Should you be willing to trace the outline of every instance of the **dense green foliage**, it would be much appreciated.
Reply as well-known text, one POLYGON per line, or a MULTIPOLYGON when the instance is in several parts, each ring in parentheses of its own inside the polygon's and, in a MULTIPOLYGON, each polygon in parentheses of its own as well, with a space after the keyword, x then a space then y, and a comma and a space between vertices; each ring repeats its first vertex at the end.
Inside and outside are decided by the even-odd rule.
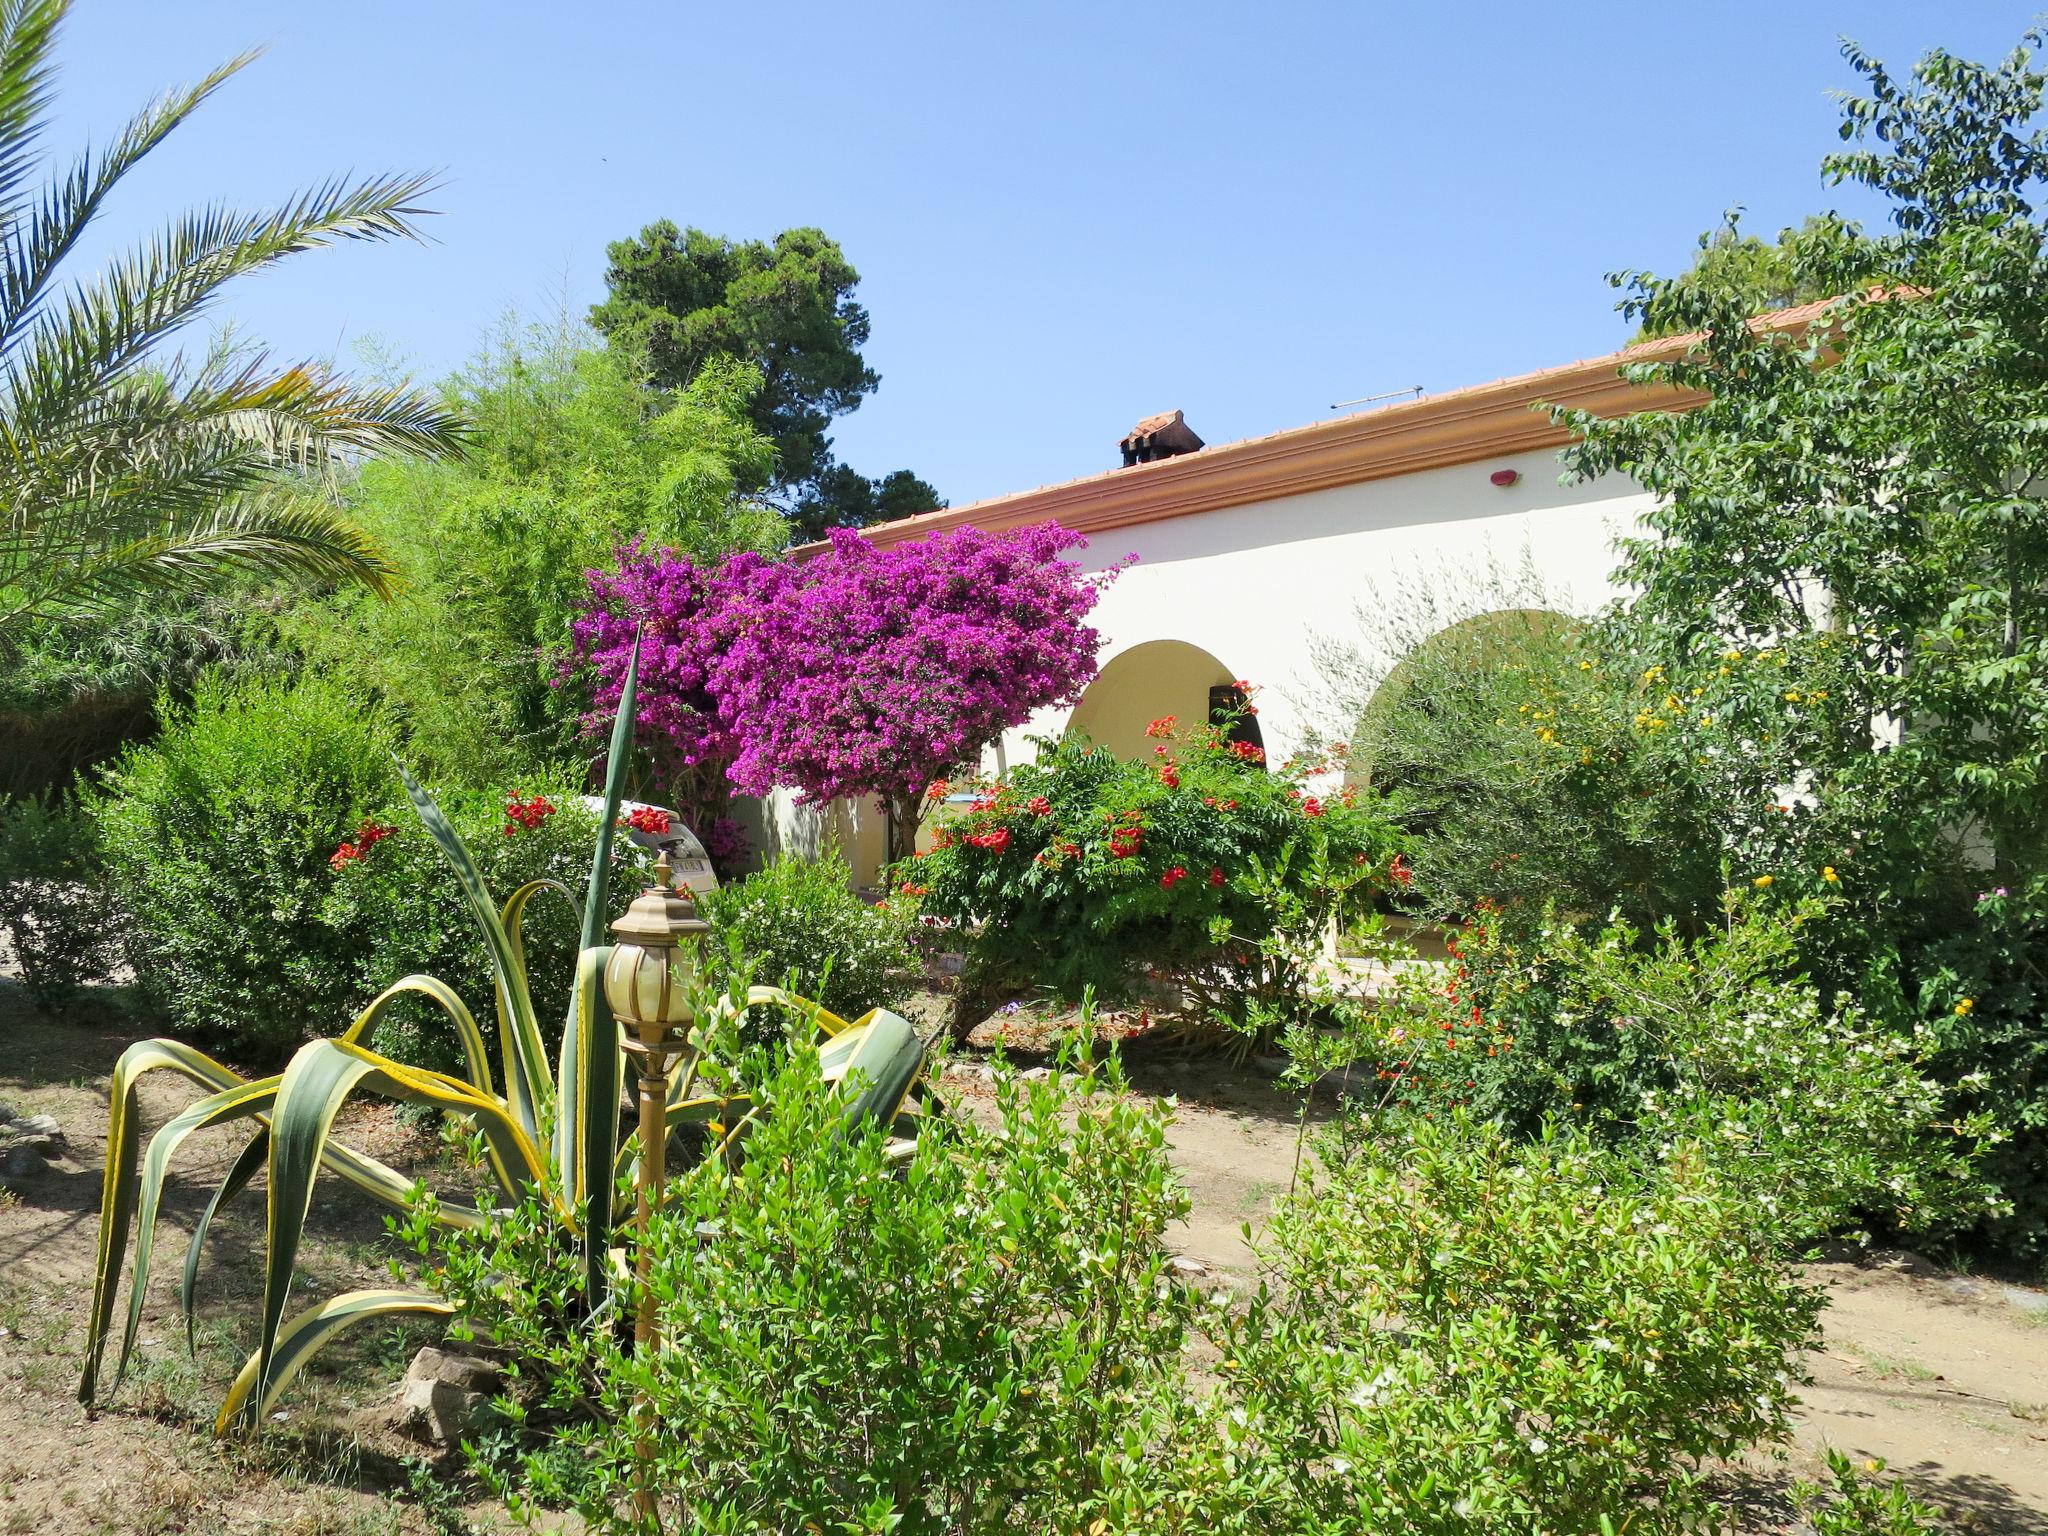
POLYGON ((848 1019, 856 1018, 874 1008, 901 1009, 922 979, 921 958, 913 943, 914 921, 906 904, 871 904, 852 890, 852 871, 835 848, 813 859, 779 856, 757 872, 703 896, 699 912, 713 926, 704 957, 706 971, 716 982, 742 973, 808 996, 848 1019))
POLYGON ((926 913, 964 926, 970 937, 971 986, 993 991, 1041 986, 1072 1000, 1091 987, 1105 998, 1127 996, 1148 978, 1168 974, 1238 1022, 1301 994, 1325 930, 1340 915, 1408 878, 1388 823, 1347 789, 1324 798, 1303 789, 1314 763, 1268 772, 1261 749, 1230 739, 1229 728, 1203 725, 1183 731, 1171 718, 1154 722, 1155 758, 1134 764, 1074 737, 1043 743, 1038 760, 1018 767, 1001 784, 974 784, 976 797, 964 814, 940 827, 930 853, 900 865, 900 893, 919 897, 926 913), (1278 929, 1309 944, 1268 944, 1278 929))
POLYGON ((513 1417, 549 1427, 514 1482, 537 1496, 573 1500, 597 1530, 632 1530, 622 1509, 638 1456, 631 1407, 644 1391, 656 1410, 651 1474, 668 1531, 701 1532, 821 1530, 918 1533, 1074 1529, 1140 1400, 1176 1369, 1189 1302, 1169 1281, 1163 1235, 1187 1206, 1165 1159, 1166 1108, 1124 1097, 1112 1078, 1070 1086, 1000 1077, 990 1124, 964 1118, 902 1160, 889 1158, 880 1132, 848 1134, 810 1051, 798 1051, 761 1097, 771 1111, 732 1176, 698 1175, 676 1185, 655 1232, 654 1292, 667 1348, 638 1359, 603 1332, 562 1332, 547 1311, 568 1281, 516 1218, 480 1240, 447 1234, 435 1283, 461 1297, 477 1324, 540 1368, 529 1372, 513 1417))
POLYGON ((1688 1142, 1714 1147, 1722 1183, 1750 1202, 1756 1230, 1794 1249, 1868 1220, 1890 1231, 1939 1236, 1981 1219, 1995 1207, 1973 1165, 1995 1128, 1987 1114, 1952 1122, 1928 1067, 1936 1045, 1931 1031, 1904 1033, 1849 1000, 1829 1000, 1801 970, 1804 929, 1826 917, 1818 900, 1790 908, 1757 896, 1730 906, 1724 926, 1692 940, 1611 924, 1596 931, 1554 920, 1530 929, 1507 923, 1491 908, 1451 943, 1451 960, 1443 972, 1409 972, 1401 1010, 1379 1023, 1379 1078, 1389 1102, 1436 1114, 1465 1109, 1527 1135, 1562 1122, 1653 1163, 1688 1142))
POLYGON ((1468 914, 1481 902, 1555 904, 1568 911, 1596 915, 1616 912, 1641 925, 1674 917, 1690 930, 1711 919, 1722 878, 1720 840, 1689 734, 1661 728, 1678 703, 1658 673, 1626 671, 1621 636, 1550 613, 1526 610, 1491 613, 1453 626, 1416 647, 1387 675, 1342 665, 1333 679, 1358 723, 1351 762, 1413 837, 1414 904, 1435 915, 1468 914))
POLYGON ((1246 1306, 1179 1290, 1159 1243, 1182 1204, 1162 1156, 1167 1110, 1124 1097, 1112 1063, 1086 1078, 1027 1085, 999 1073, 992 1122, 964 1124, 893 1169, 876 1134, 820 1160, 838 1120, 801 1051, 764 1098, 776 1108, 734 1175, 689 1178, 659 1226, 656 1291, 668 1349, 640 1358, 609 1337, 562 1329, 549 1310, 573 1285, 525 1217, 439 1242, 437 1280, 528 1365, 484 1459, 516 1502, 574 1503, 596 1529, 624 1531, 638 1453, 632 1406, 646 1392, 657 1407, 653 1470, 670 1528, 696 1532, 1100 1530, 1187 1533, 1586 1530, 1627 1506, 1633 1530, 1682 1531, 1713 1510, 1701 1461, 1786 1438, 1797 1353, 1810 1342, 1822 1299, 1775 1261, 1741 1194, 1718 1182, 1718 1161, 1685 1144, 1651 1170, 1562 1131, 1525 1144, 1467 1118, 1341 1121, 1262 1243, 1266 1281, 1246 1306), (1183 1348, 1200 1338, 1212 1367, 1196 1379, 1183 1348))
MULTIPOLYGON (((1845 149, 1825 169, 1886 199, 1889 234, 1819 217, 1771 250, 1769 268, 1788 295, 1843 295, 1807 327, 1751 326, 1758 302, 1739 243, 1677 280, 1629 274, 1627 309, 1656 334, 1699 333, 1695 345, 1629 371, 1708 396, 1697 409, 1603 419, 1561 410, 1580 438, 1564 455, 1576 475, 1627 474, 1658 497, 1615 575, 1627 598, 1584 627, 1503 611, 1452 628, 1394 667, 1337 669, 1372 784, 1413 839, 1416 904, 1435 916, 1484 919, 1534 984, 1525 998, 1479 998, 1518 1042, 1514 1062, 1473 1072, 1475 1102, 1521 1123, 1584 1102, 1616 1128, 1641 1119, 1627 1097, 1654 1089, 1664 1048, 1633 1027, 1573 1029, 1574 1019, 1635 1019, 1631 987, 1682 996, 1684 967, 1734 958, 1747 929, 1715 937, 1724 887, 1786 907, 1770 924, 1790 947, 1753 973, 1777 998, 1724 998, 1804 1040, 1843 1077, 1846 1050, 1868 1050, 1906 1128, 1952 1123, 1996 1187, 1971 1240, 2035 1264, 2048 1246, 2048 1023, 2041 1004, 2048 828, 2040 739, 2048 711, 2048 510, 2035 478, 2048 406, 2047 136, 2037 126, 2047 83, 2023 51, 1990 68, 1934 53, 1906 83, 1851 49, 1869 92, 1844 104, 1845 149), (1895 1072, 1940 1082, 1947 1102, 1931 1115, 1895 1072)), ((1836 1133, 1875 1161, 1810 1156, 1815 1198, 1833 1180, 1834 1215, 1940 1231, 1961 1209, 1914 1184, 1888 1190, 1872 1176, 1906 1149, 1874 1144, 1883 1099, 1836 1133)), ((1812 1128, 1855 1100, 1816 1079, 1812 1128)))
POLYGON ((23 981, 39 1005, 54 1010, 67 1003, 80 985, 102 979, 113 969, 118 949, 118 929, 101 895, 103 877, 96 835, 90 823, 71 810, 36 797, 0 802, 0 953, 18 963, 23 981))
POLYGON ((754 425, 775 446, 775 466, 760 482, 796 494, 794 514, 801 534, 815 538, 831 526, 851 526, 944 506, 933 489, 905 469, 871 480, 835 462, 826 430, 834 417, 855 409, 881 382, 860 354, 870 335, 869 314, 852 295, 860 278, 836 242, 814 227, 785 230, 771 242, 729 240, 660 220, 608 248, 607 299, 592 309, 591 321, 618 350, 643 359, 657 388, 683 390, 723 359, 758 369, 762 380, 749 408, 754 425))
POLYGON ((387 721, 335 685, 311 679, 296 683, 252 682, 237 689, 206 679, 189 707, 167 709, 167 726, 156 742, 126 752, 87 803, 99 825, 112 892, 132 925, 128 940, 138 985, 179 1035, 210 1047, 274 1058, 345 1013, 345 959, 325 942, 318 915, 331 883, 330 855, 387 797, 392 784, 387 721))
POLYGON ((781 516, 742 490, 765 473, 772 451, 746 420, 747 402, 757 380, 747 368, 723 363, 702 370, 688 389, 664 398, 650 395, 620 356, 588 346, 574 333, 533 332, 503 341, 448 385, 450 400, 474 423, 474 449, 458 462, 391 462, 367 466, 349 500, 354 516, 394 551, 404 590, 390 603, 345 594, 287 617, 282 628, 316 666, 381 701, 407 742, 407 758, 442 780, 481 786, 542 767, 560 772, 582 766, 590 749, 579 731, 585 700, 579 689, 559 687, 574 618, 584 606, 587 570, 608 566, 621 545, 641 543, 711 559, 738 549, 777 550, 787 537, 781 516))
POLYGON ((376 544, 333 510, 323 484, 341 460, 367 454, 446 451, 460 441, 456 418, 409 388, 357 384, 319 363, 279 364, 248 346, 217 340, 195 363, 177 351, 177 339, 216 303, 226 285, 302 251, 337 242, 416 238, 424 176, 329 181, 268 213, 240 214, 218 205, 187 214, 89 276, 73 277, 67 262, 120 182, 249 60, 248 54, 149 104, 101 148, 60 169, 47 165, 58 35, 68 0, 36 0, 0 10, 0 426, 12 448, 0 466, 0 653, 37 620, 105 609, 153 589, 200 591, 251 568, 389 590, 392 571, 376 544))
POLYGON ((2048 507, 2037 480, 2048 421, 2048 230, 2039 201, 2048 179, 2048 135, 2038 126, 2046 80, 2023 50, 1992 67, 1933 52, 1903 81, 1851 48, 1868 93, 1845 101, 1842 151, 1824 164, 1830 178, 1860 184, 1886 200, 1893 230, 1874 236, 1837 223, 1786 248, 1795 279, 1845 296, 1803 333, 1750 329, 1737 297, 1713 288, 1634 277, 1628 308, 1653 326, 1705 333, 1689 354, 1639 371, 1711 394, 1708 404, 1680 415, 1571 420, 1583 438, 1566 456, 1577 474, 1625 471, 1658 495, 1646 536, 1628 545, 1619 578, 1637 591, 1626 612, 1635 644, 1717 735, 1712 761, 1722 834, 1740 879, 1837 873, 1842 908, 1820 956, 1825 978, 1935 1026, 1941 1062, 1964 1108, 1997 1102, 2011 1141, 2000 1159, 2018 1213, 1999 1238, 2014 1252, 2048 1252, 2048 1029, 2029 980, 2043 958, 1996 892, 2017 890, 2022 910, 2048 872, 2048 801, 2040 740, 2048 702, 2048 507))
MULTIPOLYGON (((392 981, 417 971, 439 975, 466 996, 489 995, 490 956, 466 912, 463 891, 410 811, 390 754, 390 723, 330 681, 310 676, 293 683, 203 681, 191 705, 169 710, 158 740, 129 750, 85 802, 104 852, 107 884, 124 938, 141 989, 180 1040, 268 1062, 355 1014, 392 981)), ((508 891, 539 877, 570 883, 591 858, 594 822, 567 784, 522 781, 503 791, 456 791, 444 807, 491 881, 508 891), (556 810, 532 828, 513 824, 503 809, 508 792, 543 795, 556 810)), ((458 1064, 458 1043, 422 1004, 402 999, 378 1023, 377 1046, 403 1060, 443 1070, 458 1064)), ((543 983, 566 986, 577 932, 561 910, 544 900, 533 907, 526 929, 534 970, 543 983)))
POLYGON ((1269 1279, 1244 1311, 1219 1311, 1210 1323, 1221 1382, 1172 1414, 1165 1451, 1133 1442, 1106 1512, 1110 1530, 1360 1536, 1373 1532, 1598 1531, 1624 1509, 1633 1532, 1692 1530, 1708 1499, 1697 1478, 1701 1460, 1788 1437, 1794 1360, 1812 1338, 1822 1300, 1764 1254, 1740 1197, 1721 1187, 1695 1150, 1677 1151, 1663 1175, 1645 1178, 1582 1138, 1556 1133, 1525 1144, 1462 1117, 1410 1123, 1404 1136, 1334 1144, 1317 1174, 1284 1203, 1264 1243, 1269 1279))

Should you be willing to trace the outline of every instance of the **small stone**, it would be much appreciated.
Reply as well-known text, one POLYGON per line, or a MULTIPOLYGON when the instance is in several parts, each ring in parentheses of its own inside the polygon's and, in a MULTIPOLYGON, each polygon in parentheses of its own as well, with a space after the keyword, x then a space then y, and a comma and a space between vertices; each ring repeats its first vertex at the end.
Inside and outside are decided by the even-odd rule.
POLYGON ((402 1427, 415 1436, 423 1435, 440 1445, 458 1443, 478 1412, 502 1384, 502 1372, 489 1361, 428 1346, 415 1355, 399 1392, 402 1427))
POLYGON ((17 1142, 0 1148, 0 1181, 12 1182, 29 1179, 42 1169, 47 1156, 51 1155, 45 1141, 17 1142))
POLYGON ((1037 1066, 1025 1070, 1019 1075, 1023 1081, 1044 1081, 1050 1078, 1052 1070, 1043 1066, 1037 1066))
POLYGON ((11 1119, 7 1127, 15 1136, 25 1139, 34 1138, 46 1138, 61 1142, 63 1138, 59 1123, 54 1117, 44 1114, 11 1119))
POLYGON ((1206 1277, 1213 1273, 1211 1267, 1199 1260, 1183 1255, 1174 1255, 1169 1260, 1168 1268, 1176 1275, 1185 1278, 1195 1278, 1206 1277))
POLYGON ((1934 1276, 1942 1272, 1939 1267, 1923 1256, 1910 1250, 1898 1249, 1894 1250, 1873 1250, 1866 1260, 1871 1266, 1915 1278, 1934 1276))

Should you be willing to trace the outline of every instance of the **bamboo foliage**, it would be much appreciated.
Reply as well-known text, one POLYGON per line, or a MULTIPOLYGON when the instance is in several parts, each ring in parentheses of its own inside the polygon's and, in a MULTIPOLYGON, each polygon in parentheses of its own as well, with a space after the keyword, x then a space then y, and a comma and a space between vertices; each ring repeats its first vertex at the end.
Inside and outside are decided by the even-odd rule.
MULTIPOLYGON (((263 1418, 302 1365, 327 1341, 354 1323, 397 1315, 445 1315, 453 1309, 433 1294, 391 1288, 346 1292, 287 1319, 293 1274, 318 1175, 324 1167, 386 1207, 406 1211, 417 1196, 414 1181, 332 1135, 337 1112, 358 1094, 435 1108, 476 1128, 503 1208, 537 1197, 584 1259, 593 1310, 620 1283, 612 1252, 611 1191, 639 1156, 632 1138, 620 1138, 623 1082, 619 1027, 606 1008, 599 981, 610 947, 594 943, 609 908, 611 837, 622 793, 637 678, 637 649, 628 671, 612 739, 600 834, 583 911, 583 937, 556 1073, 550 1074, 520 938, 524 907, 551 887, 535 881, 499 905, 485 888, 468 850, 426 790, 408 774, 405 780, 419 814, 460 880, 492 957, 503 1089, 496 1084, 483 1030, 462 1000, 434 977, 408 976, 381 993, 339 1036, 302 1045, 282 1073, 250 1080, 176 1040, 139 1041, 121 1055, 110 1084, 107 1155, 81 1402, 96 1402, 121 1281, 128 1278, 128 1304, 112 1381, 117 1387, 134 1352, 144 1306, 164 1185, 179 1148, 197 1131, 248 1122, 254 1131, 203 1211, 186 1251, 179 1291, 190 1346, 201 1248, 218 1211, 261 1172, 268 1174, 265 1276, 256 1347, 225 1399, 215 1428, 263 1418), (408 1067, 362 1044, 381 1014, 407 995, 436 1005, 462 1044, 465 1077, 408 1067), (182 1075, 208 1091, 142 1143, 136 1089, 144 1076, 162 1070, 182 1075)), ((824 1035, 824 1071, 846 1096, 849 1118, 914 1132, 921 1112, 909 1102, 922 1066, 922 1046, 905 1020, 877 1010, 853 1024, 778 988, 752 988, 742 1006, 780 1008, 824 1035)), ((753 1122, 754 1106, 703 1053, 717 1015, 703 1020, 669 1083, 668 1124, 705 1126, 703 1169, 719 1167, 753 1122)), ((437 1200, 434 1219, 453 1228, 476 1228, 495 1212, 437 1200)))

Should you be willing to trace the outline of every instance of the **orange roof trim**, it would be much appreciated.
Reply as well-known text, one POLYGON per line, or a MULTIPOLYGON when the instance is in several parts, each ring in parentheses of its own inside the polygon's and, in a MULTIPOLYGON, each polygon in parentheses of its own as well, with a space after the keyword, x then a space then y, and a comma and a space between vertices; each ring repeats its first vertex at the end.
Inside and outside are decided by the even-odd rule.
MULTIPOLYGON (((1636 386, 1619 377, 1622 366, 1678 356, 1699 338, 1682 336, 1649 341, 1606 355, 1249 439, 877 525, 861 530, 870 541, 884 546, 967 525, 992 532, 1052 520, 1084 534, 1562 445, 1570 436, 1535 407, 1549 403, 1610 415, 1646 410, 1685 411, 1705 401, 1702 393, 1665 386, 1636 386)), ((1836 300, 1825 300, 1771 313, 1751 323, 1765 329, 1800 332, 1836 300)), ((825 546, 802 545, 799 555, 825 546)))

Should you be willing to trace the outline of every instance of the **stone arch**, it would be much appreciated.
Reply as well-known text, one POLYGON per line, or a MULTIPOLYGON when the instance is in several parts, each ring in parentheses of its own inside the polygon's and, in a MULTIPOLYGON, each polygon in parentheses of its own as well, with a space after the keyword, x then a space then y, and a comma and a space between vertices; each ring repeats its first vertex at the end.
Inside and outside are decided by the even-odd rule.
MULTIPOLYGON (((1133 760, 1151 756, 1154 743, 1144 735, 1149 722, 1164 716, 1175 715, 1183 727, 1205 722, 1234 695, 1236 675, 1208 651, 1178 639, 1147 640, 1123 651, 1109 661, 1083 693, 1068 722, 1068 732, 1086 735, 1096 745, 1107 747, 1119 757, 1133 760)), ((1246 718, 1239 734, 1258 742, 1257 719, 1246 718)))
POLYGON ((1583 630, 1584 621, 1559 611, 1539 608, 1517 608, 1488 611, 1454 623, 1422 642, 1388 672, 1366 704, 1354 736, 1359 745, 1346 770, 1345 781, 1362 786, 1371 780, 1372 763, 1368 744, 1373 733, 1370 727, 1399 704, 1417 674, 1417 662, 1424 657, 1455 657, 1476 668, 1494 665, 1537 643, 1555 643, 1583 630))

